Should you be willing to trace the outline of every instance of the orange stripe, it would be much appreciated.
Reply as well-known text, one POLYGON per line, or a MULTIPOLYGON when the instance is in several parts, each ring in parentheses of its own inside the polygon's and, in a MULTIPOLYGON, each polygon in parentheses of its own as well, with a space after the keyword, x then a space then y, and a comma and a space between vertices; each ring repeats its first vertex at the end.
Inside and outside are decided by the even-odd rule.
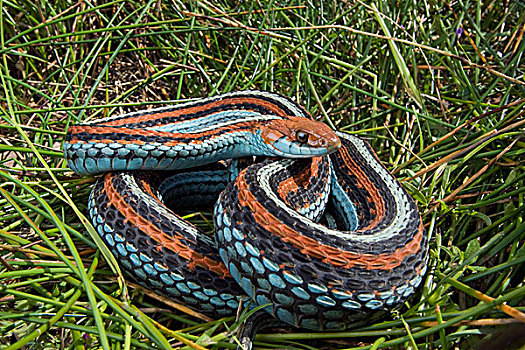
POLYGON ((312 256, 320 259, 325 263, 345 268, 359 267, 370 270, 391 270, 400 265, 405 258, 415 254, 420 250, 420 246, 423 236, 424 227, 420 219, 419 229, 417 233, 409 243, 404 247, 396 249, 393 253, 369 254, 365 254, 348 251, 343 250, 339 248, 326 245, 310 237, 305 236, 286 225, 279 220, 259 203, 248 187, 248 185, 245 181, 245 170, 238 177, 235 183, 239 191, 238 195, 239 203, 242 207, 249 207, 256 222, 268 231, 280 238, 284 241, 291 244, 307 256, 312 256))
POLYGON ((312 178, 317 177, 319 172, 319 165, 321 161, 321 157, 312 158, 312 160, 309 167, 305 167, 305 169, 301 172, 292 177, 287 178, 279 183, 278 190, 280 198, 284 201, 291 207, 296 208, 297 206, 292 203, 288 202, 287 198, 290 193, 297 194, 300 188, 307 189, 310 185, 312 178))
POLYGON ((276 114, 282 116, 286 115, 286 113, 274 104, 267 101, 255 98, 226 98, 228 99, 219 100, 200 106, 190 107, 173 111, 165 112, 154 114, 148 114, 112 121, 104 122, 104 125, 111 126, 119 126, 127 124, 136 124, 141 122, 155 120, 168 117, 177 117, 183 115, 191 114, 217 107, 229 104, 238 104, 247 103, 261 106, 271 111, 271 114, 276 114))
POLYGON ((362 168, 353 160, 352 156, 348 153, 348 149, 344 147, 341 147, 338 153, 341 157, 346 166, 349 173, 355 175, 356 179, 356 185, 368 193, 367 200, 374 203, 374 208, 371 208, 371 214, 373 215, 374 219, 368 223, 367 227, 359 227, 358 232, 364 232, 373 228, 379 224, 384 218, 386 212, 384 199, 379 190, 369 179, 369 176, 363 172, 362 168))
POLYGON ((143 145, 147 144, 147 142, 140 140, 124 140, 118 139, 120 140, 110 139, 103 139, 87 141, 85 140, 73 139, 68 142, 71 144, 82 143, 80 144, 97 143, 106 143, 104 144, 118 143, 123 145, 128 144, 132 144, 143 145))
POLYGON ((153 191, 150 185, 147 181, 143 180, 140 180, 142 186, 145 192, 151 196, 153 198, 159 203, 163 206, 165 205, 162 202, 153 191))
POLYGON ((192 270, 199 266, 215 273, 223 278, 232 277, 223 262, 216 261, 197 252, 181 242, 182 237, 179 235, 172 236, 165 233, 151 222, 140 215, 125 200, 116 190, 113 185, 112 180, 113 174, 109 173, 105 175, 104 189, 108 198, 107 206, 112 205, 124 216, 126 221, 131 223, 135 227, 139 229, 153 240, 159 244, 158 251, 164 248, 174 252, 188 262, 187 267, 192 270))
MULTIPOLYGON (((186 140, 174 140, 162 143, 163 145, 172 147, 181 144, 199 144, 203 142, 202 140, 187 140, 188 139, 194 139, 207 134, 206 132, 198 135, 168 133, 161 133, 167 135, 158 135, 151 131, 144 131, 148 134, 143 133, 144 130, 130 129, 125 129, 126 131, 122 131, 123 129, 117 129, 122 133, 147 136, 149 137, 158 136, 167 136, 171 138, 174 138, 178 137, 186 139, 186 140)), ((150 143, 145 141, 136 139, 134 140, 112 139, 104 139, 82 140, 74 138, 69 141, 69 144, 84 143, 82 144, 93 143, 103 143, 107 144, 116 143, 124 145, 127 144, 131 144, 142 145, 150 143)), ((240 126, 238 129, 230 129, 226 131, 220 131, 216 133, 220 135, 211 136, 207 139, 212 140, 216 137, 221 137, 229 133, 233 133, 245 128, 240 126)), ((98 132, 98 134, 113 134, 113 132, 98 132)))
POLYGON ((228 133, 246 129, 250 130, 254 122, 243 122, 234 124, 223 127, 210 130, 206 132, 196 133, 175 133, 153 130, 145 128, 125 128, 115 127, 99 126, 79 125, 71 127, 69 133, 73 135, 81 133, 98 134, 98 135, 109 134, 122 134, 152 137, 159 137, 182 138, 187 139, 196 138, 200 138, 204 136, 228 133))

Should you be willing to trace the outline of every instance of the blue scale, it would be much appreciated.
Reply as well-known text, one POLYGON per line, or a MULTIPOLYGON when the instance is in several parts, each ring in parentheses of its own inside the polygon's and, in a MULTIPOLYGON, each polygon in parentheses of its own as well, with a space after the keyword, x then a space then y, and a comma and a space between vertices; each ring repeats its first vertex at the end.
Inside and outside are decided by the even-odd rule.
POLYGON ((161 289, 164 285, 159 281, 152 279, 149 280, 149 281, 151 285, 159 289, 161 289))
POLYGON ((211 304, 216 306, 217 307, 222 307, 226 304, 225 301, 218 297, 213 297, 209 299, 211 304))
POLYGON ((133 253, 138 252, 138 250, 135 246, 128 242, 125 246, 128 251, 133 253))
POLYGON ((144 262, 149 263, 153 261, 153 259, 145 254, 144 253, 140 253, 139 256, 140 260, 142 260, 144 262))
POLYGON ((231 263, 230 261, 229 265, 229 269, 230 273, 232 276, 236 281, 236 282, 240 284, 240 274, 237 268, 232 261, 231 263))
POLYGON ((228 259, 228 255, 225 249, 219 248, 219 256, 220 256, 223 263, 227 265, 229 261, 228 259))
POLYGON ((245 262, 243 261, 241 261, 240 266, 241 264, 241 268, 244 273, 249 276, 253 276, 253 270, 251 266, 245 262))
POLYGON ((375 298, 375 295, 371 293, 364 293, 357 295, 357 299, 364 302, 371 300, 375 298))
MULTIPOLYGON (((238 240, 244 240, 244 236, 239 230, 234 227, 233 229, 232 227, 232 232, 231 230, 233 236, 238 240)), ((226 215, 225 218, 227 217, 226 215)))
MULTIPOLYGON (((229 227, 225 226, 222 230, 222 235, 227 242, 231 242, 232 238, 231 229, 230 231, 229 227)), ((224 216, 224 220, 226 220, 227 216, 224 216)))
POLYGON ((225 293, 221 293, 220 296, 220 298, 226 301, 229 300, 233 299, 235 297, 231 294, 225 293))
POLYGON ((186 279, 181 275, 177 274, 173 272, 171 272, 170 275, 171 278, 176 281, 182 281, 186 279))
POLYGON ((205 302, 209 300, 209 297, 202 292, 198 291, 196 291, 192 293, 193 296, 198 299, 205 302))
POLYGON ((263 278, 259 278, 258 277, 257 282, 260 288, 266 291, 270 291, 271 290, 271 286, 268 280, 267 280, 263 278))
POLYGON ((169 277, 169 275, 165 273, 163 273, 159 275, 159 276, 164 283, 169 286, 173 285, 175 283, 173 279, 169 277))
POLYGON ((245 242, 245 248, 247 252, 256 257, 260 256, 260 252, 250 243, 249 242, 245 242))
POLYGON ((259 306, 265 306, 268 304, 272 304, 271 300, 265 295, 264 294, 260 294, 256 296, 256 301, 259 306))
POLYGON ((120 243, 119 242, 116 246, 117 250, 118 251, 120 255, 125 256, 129 255, 128 254, 128 252, 125 248, 124 244, 120 243))
POLYGON ((150 264, 144 264, 143 267, 144 271, 149 275, 154 276, 158 274, 157 270, 150 264))
POLYGON ((274 296, 277 301, 281 304, 285 306, 288 306, 293 305, 294 301, 294 299, 287 295, 280 293, 275 293, 274 296))
POLYGON ((102 157, 98 159, 97 165, 99 169, 105 169, 110 168, 111 164, 111 159, 106 157, 102 157))
POLYGON ((370 300, 364 305, 367 307, 371 309, 377 309, 383 306, 383 302, 378 300, 370 300))
POLYGON ((284 282, 278 275, 274 274, 270 274, 268 277, 268 278, 270 282, 274 287, 281 288, 285 288, 286 286, 286 284, 284 282))
POLYGON ((218 294, 218 292, 217 291, 212 289, 204 288, 203 291, 207 296, 214 296, 218 294))
POLYGON ((180 292, 189 294, 191 291, 188 286, 184 283, 182 282, 180 282, 175 285, 180 292))
POLYGON ((128 155, 131 151, 129 148, 125 147, 122 147, 118 149, 117 152, 120 157, 124 157, 128 155))
POLYGON ((112 167, 116 169, 124 169, 126 166, 127 162, 125 159, 115 158, 112 161, 112 167))
POLYGON ((299 276, 288 271, 284 271, 283 274, 284 279, 288 282, 292 284, 302 284, 303 282, 302 278, 299 276))
POLYGON ((300 287, 294 287, 291 289, 292 293, 293 293, 298 297, 305 300, 309 300, 310 298, 310 294, 300 287))
POLYGON ((134 271, 135 273, 140 279, 145 280, 147 276, 145 272, 141 269, 135 269, 134 271))
POLYGON ((165 266, 157 262, 155 262, 154 265, 155 269, 160 272, 167 272, 168 270, 169 269, 165 266))
POLYGON ((175 288, 169 287, 170 288, 166 288, 166 291, 172 295, 176 297, 180 296, 181 294, 179 290, 175 288))
POLYGON ((325 307, 332 307, 336 305, 336 301, 331 298, 327 296, 318 296, 316 299, 317 303, 325 307))
POLYGON ((278 264, 275 263, 265 257, 264 256, 262 260, 264 265, 265 266, 270 270, 274 272, 276 272, 280 270, 278 264))
POLYGON ((345 328, 345 324, 343 322, 331 321, 330 322, 326 322, 325 326, 327 329, 334 330, 342 330, 345 328))
POLYGON ((130 254, 129 258, 135 266, 140 268, 143 265, 141 260, 139 258, 137 254, 133 253, 131 254, 130 254))
POLYGON ((310 291, 317 294, 325 293, 329 290, 324 286, 320 285, 311 283, 310 282, 307 286, 310 291))
POLYGON ((241 242, 237 241, 234 245, 235 245, 235 249, 236 249, 238 254, 242 257, 245 257, 247 254, 246 250, 244 246, 241 242))
POLYGON ((281 320, 289 324, 296 324, 295 316, 290 312, 288 310, 279 308, 276 312, 276 316, 281 320))
POLYGON ((339 291, 332 291, 332 295, 333 294, 335 298, 342 300, 346 300, 351 298, 352 296, 352 295, 348 293, 344 293, 339 291))
POLYGON ((185 295, 183 295, 182 298, 186 303, 193 305, 195 305, 199 303, 196 299, 185 295))
MULTIPOLYGON (((109 245, 113 247, 115 244, 115 242, 114 242, 112 234, 107 234, 103 237, 105 237, 106 241, 109 245)), ((101 237, 102 235, 100 231, 99 234, 101 234, 101 237)))
POLYGON ((239 305, 238 301, 234 300, 228 300, 226 304, 231 308, 236 309, 237 309, 239 305))
POLYGON ((302 320, 301 319, 300 325, 301 327, 309 329, 320 329, 320 322, 316 319, 311 318, 307 318, 302 320))
POLYGON ((253 299, 255 294, 255 288, 250 279, 243 277, 241 280, 241 286, 248 296, 253 299))
POLYGON ((347 300, 349 301, 345 301, 341 304, 344 308, 356 310, 360 309, 362 305, 359 302, 351 300, 347 300))
POLYGON ((318 313, 319 312, 318 308, 311 304, 302 304, 300 306, 299 304, 299 309, 303 315, 314 315, 318 313))
POLYGON ((200 289, 201 287, 200 285, 194 282, 188 281, 190 282, 187 282, 188 287, 194 290, 200 289))
POLYGON ((103 148, 101 151, 102 153, 108 157, 113 157, 114 155, 114 150, 110 148, 103 148))

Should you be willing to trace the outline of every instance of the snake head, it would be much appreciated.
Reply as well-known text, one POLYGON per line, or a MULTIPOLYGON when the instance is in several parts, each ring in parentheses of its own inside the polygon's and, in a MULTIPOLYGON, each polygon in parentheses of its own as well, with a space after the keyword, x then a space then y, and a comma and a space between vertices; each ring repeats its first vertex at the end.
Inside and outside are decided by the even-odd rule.
POLYGON ((263 141, 267 146, 275 155, 293 158, 302 158, 325 155, 335 152, 341 145, 341 141, 334 131, 325 124, 302 117, 296 117, 292 116, 285 119, 279 119, 273 120, 263 125, 261 129, 261 137, 263 141))

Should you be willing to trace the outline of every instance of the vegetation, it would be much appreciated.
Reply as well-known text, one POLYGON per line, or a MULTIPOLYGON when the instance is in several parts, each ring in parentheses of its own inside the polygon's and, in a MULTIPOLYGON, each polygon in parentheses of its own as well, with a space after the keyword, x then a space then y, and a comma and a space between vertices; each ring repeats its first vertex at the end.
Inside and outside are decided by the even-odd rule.
POLYGON ((525 312, 525 227, 524 218, 525 170, 525 78, 525 5, 519 1, 330 1, 130 1, 62 0, 52 1, 0 0, 0 103, 0 349, 104 349, 235 348, 235 319, 209 320, 129 284, 126 289, 122 276, 115 276, 98 250, 92 228, 85 217, 87 197, 95 178, 76 176, 64 163, 61 146, 67 127, 81 121, 235 90, 256 89, 276 91, 291 96, 332 127, 368 138, 380 157, 416 199, 431 237, 430 271, 416 296, 388 319, 340 333, 304 333, 294 329, 265 331, 256 338, 256 348, 327 349, 461 349, 478 348, 509 349, 523 347, 525 312))

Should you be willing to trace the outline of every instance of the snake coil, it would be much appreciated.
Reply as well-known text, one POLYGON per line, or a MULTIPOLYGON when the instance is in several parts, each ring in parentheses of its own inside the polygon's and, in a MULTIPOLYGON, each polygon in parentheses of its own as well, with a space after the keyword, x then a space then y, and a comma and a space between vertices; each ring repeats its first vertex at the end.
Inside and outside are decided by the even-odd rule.
POLYGON ((351 135, 333 132, 324 124, 313 121, 307 111, 288 98, 272 93, 257 91, 246 91, 217 96, 188 103, 111 117, 72 127, 68 132, 64 150, 69 166, 81 175, 107 172, 93 188, 89 201, 89 215, 99 234, 127 272, 143 285, 211 316, 232 316, 245 296, 278 319, 294 326, 318 330, 340 330, 359 320, 392 308, 406 300, 420 283, 426 270, 428 239, 415 202, 381 163, 367 142, 351 135), (183 199, 211 204, 218 195, 214 213, 216 240, 203 233, 171 210, 183 199), (289 157, 273 158, 248 166, 233 181, 232 171, 217 161, 250 155, 289 157))

